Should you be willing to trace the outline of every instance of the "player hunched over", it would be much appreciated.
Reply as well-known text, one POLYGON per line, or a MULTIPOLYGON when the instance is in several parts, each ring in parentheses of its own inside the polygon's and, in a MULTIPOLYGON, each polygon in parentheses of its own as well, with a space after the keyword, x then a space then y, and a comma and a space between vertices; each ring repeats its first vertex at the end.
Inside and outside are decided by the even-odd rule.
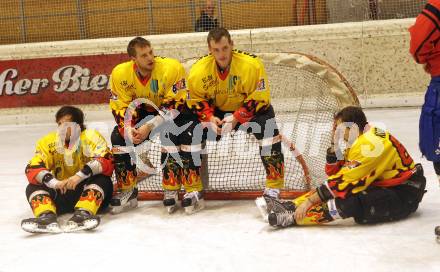
POLYGON ((189 106, 198 116, 200 121, 204 123, 208 128, 204 135, 204 139, 217 140, 223 135, 237 129, 241 129, 252 132, 260 144, 260 156, 266 172, 266 188, 263 195, 275 198, 279 198, 280 190, 284 185, 284 158, 281 148, 281 137, 275 121, 275 113, 270 101, 270 90, 267 76, 262 61, 257 56, 233 49, 233 42, 227 29, 221 28, 215 28, 208 33, 207 42, 210 54, 199 59, 191 68, 188 78, 188 90, 190 94, 189 106))
POLYGON ((105 209, 109 204, 113 191, 111 177, 113 170, 112 156, 105 140, 97 131, 86 129, 84 125, 84 113, 76 107, 64 106, 57 111, 56 118, 58 125, 58 130, 50 133, 40 139, 37 143, 34 155, 26 168, 26 173, 29 183, 26 189, 26 195, 35 217, 23 220, 20 224, 25 231, 35 233, 41 233, 48 232, 55 233, 63 231, 69 232, 96 228, 100 222, 97 212, 105 209), (57 220, 57 215, 73 211, 73 215, 68 221, 62 230, 57 220))
POLYGON ((377 127, 370 126, 361 108, 351 106, 343 109, 335 115, 334 129, 335 135, 342 134, 349 147, 342 156, 337 156, 335 151, 340 150, 333 145, 328 149, 326 171, 328 178, 321 186, 291 201, 282 201, 266 198, 267 203, 272 209, 268 217, 269 224, 276 227, 284 227, 296 225, 312 225, 328 223, 340 219, 353 217, 358 224, 369 224, 394 221, 406 218, 417 210, 425 192, 426 180, 423 174, 422 166, 415 163, 403 145, 388 132, 377 127))
POLYGON ((192 141, 193 130, 197 128, 199 123, 196 116, 189 111, 185 102, 187 94, 184 68, 176 59, 154 56, 152 47, 149 41, 141 37, 136 37, 129 42, 127 49, 128 54, 131 60, 117 65, 113 70, 111 76, 111 91, 110 108, 115 118, 117 124, 112 132, 111 139, 114 151, 115 171, 119 193, 111 200, 111 212, 116 213, 122 212, 126 208, 137 207, 137 185, 139 174, 135 161, 127 151, 127 146, 137 146, 159 134, 161 142, 161 161, 163 177, 162 183, 164 191, 164 198, 163 203, 169 213, 174 212, 178 206, 178 193, 183 185, 186 193, 182 201, 182 205, 188 214, 203 208, 203 189, 200 174, 200 164, 193 163, 201 160, 201 145, 192 141))

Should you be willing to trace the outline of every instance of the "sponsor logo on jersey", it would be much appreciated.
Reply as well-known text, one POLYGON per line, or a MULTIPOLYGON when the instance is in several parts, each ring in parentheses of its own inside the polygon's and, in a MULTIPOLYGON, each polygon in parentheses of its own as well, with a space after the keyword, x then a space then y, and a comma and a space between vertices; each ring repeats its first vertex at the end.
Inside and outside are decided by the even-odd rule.
POLYGON ((203 78, 202 77, 202 82, 205 83, 206 83, 213 80, 213 76, 211 75, 209 75, 207 76, 203 78))
POLYGON ((126 91, 131 91, 135 90, 135 88, 134 83, 129 84, 128 81, 124 80, 125 81, 121 81, 120 84, 122 88, 126 91))
POLYGON ((257 85, 257 91, 261 91, 265 89, 265 81, 264 79, 260 79, 257 85))
POLYGON ((228 93, 231 94, 233 93, 233 89, 234 89, 237 83, 240 79, 240 77, 235 75, 230 75, 228 85, 228 93))
POLYGON ((218 84, 218 80, 213 77, 212 75, 208 75, 208 76, 202 79, 203 84, 203 88, 205 91, 209 88, 218 84))

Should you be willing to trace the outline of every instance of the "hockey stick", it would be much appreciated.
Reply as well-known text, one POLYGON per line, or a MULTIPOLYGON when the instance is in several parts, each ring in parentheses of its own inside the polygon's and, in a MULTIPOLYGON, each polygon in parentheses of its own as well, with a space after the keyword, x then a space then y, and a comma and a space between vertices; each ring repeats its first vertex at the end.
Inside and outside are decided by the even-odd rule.
POLYGON ((303 170, 305 178, 306 185, 306 189, 309 190, 311 189, 311 185, 312 179, 310 175, 310 172, 306 162, 303 156, 300 151, 296 148, 293 142, 284 135, 280 134, 281 138, 281 140, 289 149, 293 154, 301 166, 303 170))

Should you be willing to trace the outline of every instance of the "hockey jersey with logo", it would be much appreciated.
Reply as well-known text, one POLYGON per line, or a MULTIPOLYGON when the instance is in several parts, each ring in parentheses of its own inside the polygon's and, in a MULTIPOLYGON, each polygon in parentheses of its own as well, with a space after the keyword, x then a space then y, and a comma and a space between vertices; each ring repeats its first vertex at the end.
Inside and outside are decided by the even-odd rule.
POLYGON ((257 56, 239 51, 234 50, 232 54, 232 59, 228 72, 221 73, 218 68, 214 57, 210 54, 199 59, 192 67, 188 76, 188 88, 190 100, 190 107, 196 107, 199 114, 199 118, 203 121, 207 121, 213 114, 215 108, 225 112, 234 112, 234 116, 236 116, 240 123, 247 122, 252 118, 253 114, 263 108, 267 107, 270 103, 270 90, 266 73, 262 61, 257 56))
POLYGON ((56 179, 61 180, 68 178, 74 175, 83 168, 85 164, 93 160, 97 160, 101 163, 103 175, 111 176, 113 171, 112 155, 106 141, 100 133, 95 130, 87 129, 82 132, 78 140, 66 147, 58 132, 52 132, 41 138, 37 143, 34 155, 26 167, 26 174, 30 183, 36 184, 40 183, 35 178, 40 171, 47 170, 51 172, 56 179))
MULTIPOLYGON (((154 68, 150 77, 145 80, 140 79, 136 72, 136 66, 134 62, 130 61, 117 65, 113 70, 111 76, 111 89, 110 108, 121 131, 123 131, 125 114, 128 107, 132 101, 138 98, 146 98, 158 108, 161 109, 179 108, 179 106, 184 105, 187 96, 185 76, 185 70, 180 62, 172 58, 160 57, 156 56, 154 59, 154 68)), ((132 116, 133 117, 131 125, 135 125, 140 117, 137 110, 144 109, 150 112, 155 112, 154 106, 146 104, 132 105, 135 110, 132 116)))
POLYGON ((351 147, 346 150, 344 160, 331 164, 327 164, 326 171, 329 176, 322 186, 324 190, 328 189, 335 198, 345 198, 350 195, 358 193, 364 190, 370 185, 388 187, 398 185, 407 180, 412 175, 415 168, 414 162, 404 146, 393 136, 388 132, 376 127, 371 127, 370 129, 355 140, 351 147))

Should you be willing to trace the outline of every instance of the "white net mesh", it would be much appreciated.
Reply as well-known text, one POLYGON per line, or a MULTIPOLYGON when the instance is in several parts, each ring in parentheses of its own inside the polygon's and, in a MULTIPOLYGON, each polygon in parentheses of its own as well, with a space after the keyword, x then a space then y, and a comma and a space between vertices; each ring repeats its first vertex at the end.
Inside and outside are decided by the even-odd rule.
POLYGON ((205 31, 217 25, 232 29, 254 28, 363 21, 368 20, 393 19, 415 17, 422 9, 426 1, 422 0, 273 0, 155 0, 138 1, 120 0, 3 0, 0 16, 0 44, 8 44, 34 42, 134 36, 143 35, 205 31))
MULTIPOLYGON (((300 54, 260 54, 266 67, 273 96, 283 98, 271 101, 276 113, 277 123, 281 133, 293 142, 302 153, 310 171, 313 187, 319 185, 325 178, 324 168, 326 152, 331 140, 331 131, 334 113, 346 105, 358 105, 358 101, 353 91, 344 78, 332 68, 323 62, 315 58, 300 54)), ((256 191, 260 192, 264 189, 266 174, 259 155, 259 144, 252 134, 248 134, 242 131, 237 131, 225 136, 219 142, 207 141, 207 168, 208 178, 204 178, 206 192, 243 192, 256 191)), ((296 159, 292 152, 284 147, 285 163, 285 191, 304 191, 308 187, 301 164, 296 159)), ((145 145, 144 150, 149 150, 148 157, 157 170, 157 174, 138 184, 140 191, 155 192, 161 191, 162 178, 160 163, 160 143, 157 139, 145 145)))

